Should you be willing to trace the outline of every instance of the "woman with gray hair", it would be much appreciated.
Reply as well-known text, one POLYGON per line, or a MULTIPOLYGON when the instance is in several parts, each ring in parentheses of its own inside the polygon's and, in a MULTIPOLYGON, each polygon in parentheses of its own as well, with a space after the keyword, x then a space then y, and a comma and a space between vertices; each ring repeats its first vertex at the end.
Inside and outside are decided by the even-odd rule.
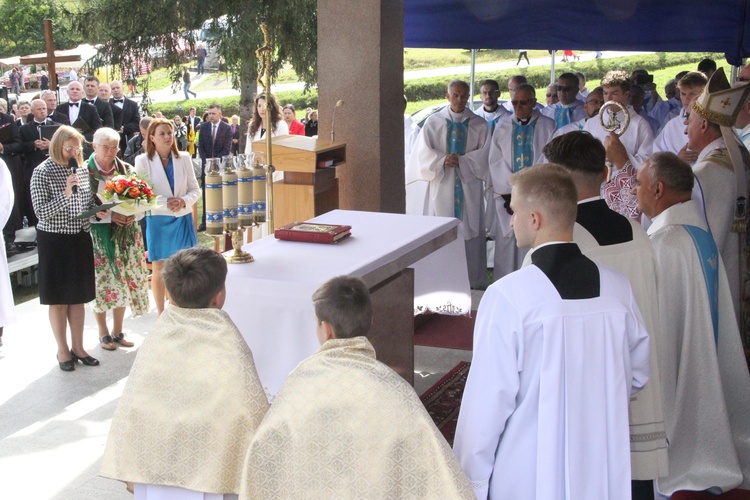
MULTIPOLYGON (((115 350, 118 344, 124 347, 133 347, 133 343, 125 339, 123 331, 123 323, 126 307, 130 307, 134 317, 147 314, 149 304, 147 284, 147 273, 143 237, 141 230, 134 217, 110 211, 106 217, 92 222, 91 230, 94 253, 94 268, 96 280, 96 296, 93 302, 93 309, 97 322, 101 347, 106 350, 115 350), (107 323, 107 313, 110 309, 113 314, 113 327, 110 333, 107 323)), ((93 153, 87 162, 91 192, 96 203, 101 203, 95 194, 103 190, 106 184, 117 175, 130 175, 133 171, 133 167, 117 158, 120 138, 119 134, 111 128, 104 127, 97 130, 93 137, 93 153)))

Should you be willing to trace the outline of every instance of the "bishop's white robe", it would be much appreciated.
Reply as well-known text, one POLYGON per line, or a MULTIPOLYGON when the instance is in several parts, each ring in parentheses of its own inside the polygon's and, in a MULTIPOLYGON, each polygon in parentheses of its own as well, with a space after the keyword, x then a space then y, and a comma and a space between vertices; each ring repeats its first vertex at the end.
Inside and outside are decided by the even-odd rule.
POLYGON ((658 480, 658 490, 667 496, 679 490, 706 490, 710 488, 725 491, 738 487, 750 488, 750 382, 723 264, 720 259, 710 265, 719 267, 718 300, 718 339, 715 339, 706 284, 699 255, 692 238, 682 225, 690 225, 706 230, 705 220, 696 202, 692 200, 672 206, 654 218, 648 232, 657 257, 657 284, 662 325, 658 348, 669 447, 670 476, 658 480))
POLYGON ((693 171, 698 182, 694 189, 693 196, 704 209, 710 231, 713 236, 722 258, 725 267, 736 315, 739 319, 740 303, 740 234, 730 230, 734 217, 736 201, 736 180, 734 167, 727 151, 723 138, 718 138, 702 150, 697 159, 693 171))
POLYGON ((669 120, 655 139, 653 145, 653 152, 670 152, 677 154, 681 149, 687 145, 687 136, 685 133, 686 127, 685 122, 686 118, 681 113, 669 120))
MULTIPOLYGON (((4 245, 0 252, 0 327, 15 323, 16 319, 12 290, 9 275, 7 258, 4 245)), ((0 159, 0 228, 5 225, 12 211, 14 203, 14 194, 12 181, 10 173, 4 161, 0 159)))
POLYGON ((303 361, 292 371, 256 433, 247 452, 241 499, 353 499, 420 498, 473 499, 472 490, 455 456, 411 386, 393 370, 375 359, 375 350, 365 337, 329 340, 311 357, 303 361))
POLYGON ((487 156, 490 136, 490 130, 486 122, 467 108, 461 113, 452 112, 449 105, 428 118, 414 145, 406 170, 407 214, 455 217, 455 175, 460 179, 463 190, 463 212, 458 234, 466 241, 467 265, 471 287, 482 285, 486 280, 486 237, 484 225, 484 181, 488 180, 487 156), (469 119, 466 153, 459 156, 459 168, 445 168, 444 163, 448 153, 448 131, 447 120, 462 122, 469 119), (427 182, 426 198, 420 198, 420 192, 425 192, 419 184, 427 182))
POLYGON ((458 420, 454 449, 479 499, 548 500, 626 500, 631 498, 630 445, 628 431, 628 402, 630 395, 646 384, 649 374, 649 349, 648 336, 626 277, 599 265, 599 295, 589 299, 565 300, 544 272, 534 264, 504 277, 488 288, 480 303, 474 333, 474 353, 458 420))
MULTIPOLYGON (((495 238, 494 269, 494 279, 496 280, 514 271, 519 268, 528 249, 518 249, 511 225, 511 216, 505 206, 506 201, 501 195, 509 195, 511 191, 510 178, 514 172, 513 138, 513 121, 517 122, 517 118, 514 114, 509 118, 500 122, 494 131, 489 151, 489 172, 493 192, 496 221, 496 226, 493 231, 495 238)), ((553 120, 543 116, 536 109, 532 115, 529 123, 536 122, 532 143, 533 151, 533 164, 541 162, 544 157, 543 148, 550 140, 555 130, 555 124, 553 120)))

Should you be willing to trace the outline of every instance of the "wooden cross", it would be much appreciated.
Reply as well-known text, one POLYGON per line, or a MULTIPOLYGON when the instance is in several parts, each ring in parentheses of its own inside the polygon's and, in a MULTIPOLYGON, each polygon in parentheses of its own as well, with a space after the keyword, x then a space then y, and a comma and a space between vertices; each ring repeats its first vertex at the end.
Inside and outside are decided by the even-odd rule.
POLYGON ((46 50, 47 56, 35 57, 20 57, 20 64, 28 65, 29 64, 48 64, 49 82, 50 90, 57 91, 57 79, 55 63, 81 61, 80 55, 63 56, 55 57, 52 29, 52 19, 44 19, 46 50))

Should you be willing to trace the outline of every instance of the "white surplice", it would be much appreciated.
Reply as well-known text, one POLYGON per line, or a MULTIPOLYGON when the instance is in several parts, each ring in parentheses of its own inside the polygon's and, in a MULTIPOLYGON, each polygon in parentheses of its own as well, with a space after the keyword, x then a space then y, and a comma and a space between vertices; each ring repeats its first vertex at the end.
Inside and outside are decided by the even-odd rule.
POLYGON ((653 145, 653 152, 670 152, 677 154, 681 149, 687 145, 687 135, 685 134, 686 126, 684 122, 686 118, 680 114, 669 120, 655 139, 653 145))
POLYGON ((578 223, 574 227, 574 242, 578 244, 583 254, 598 264, 607 266, 622 273, 628 278, 648 332, 650 337, 649 383, 630 400, 630 439, 632 479, 637 480, 651 480, 667 475, 668 469, 667 445, 665 431, 665 424, 658 361, 656 338, 660 335, 658 301, 656 285, 656 258, 651 244, 645 230, 636 220, 628 219, 632 230, 632 240, 624 243, 605 245, 600 245, 591 233, 578 223))
MULTIPOLYGON (((489 170, 491 185, 493 190, 496 225, 492 232, 495 236, 494 273, 494 279, 496 280, 518 269, 528 249, 519 250, 510 224, 511 216, 504 206, 505 202, 501 195, 509 195, 511 191, 510 178, 514 172, 513 167, 513 122, 518 120, 514 113, 510 118, 503 120, 497 125, 492 137, 489 153, 489 170)), ((532 144, 534 164, 541 162, 543 158, 543 148, 550 140, 555 130, 555 121, 534 110, 529 122, 536 122, 532 144)))
POLYGON ((705 220, 695 199, 670 207, 655 218, 648 230, 657 258, 657 283, 662 324, 658 347, 669 448, 670 476, 658 480, 658 490, 667 496, 679 490, 702 490, 717 488, 726 491, 739 486, 750 490, 750 378, 745 360, 723 265, 719 259, 718 316, 718 342, 715 341, 706 285, 699 256, 692 239, 682 225, 690 225, 706 230, 705 220))
POLYGON ((648 381, 648 337, 627 280, 620 274, 599 265, 601 295, 594 299, 562 300, 556 288, 538 267, 531 265, 503 278, 489 287, 480 303, 474 334, 474 355, 462 402, 454 445, 454 449, 479 499, 550 500, 627 500, 631 495, 628 424, 628 397, 648 381))
MULTIPOLYGON (((0 252, 0 327, 12 324, 16 322, 16 317, 14 307, 14 302, 11 285, 9 277, 9 269, 4 245, 0 252)), ((10 173, 4 161, 0 159, 0 227, 5 225, 12 211, 14 203, 14 196, 13 185, 10 173)))

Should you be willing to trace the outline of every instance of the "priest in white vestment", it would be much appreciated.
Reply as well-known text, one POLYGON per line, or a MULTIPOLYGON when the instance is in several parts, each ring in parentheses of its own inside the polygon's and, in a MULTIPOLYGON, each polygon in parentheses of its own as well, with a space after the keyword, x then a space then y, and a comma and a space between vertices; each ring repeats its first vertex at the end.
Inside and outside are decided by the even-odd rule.
POLYGON ((671 152, 677 154, 681 159, 693 165, 697 158, 699 151, 690 150, 687 145, 687 136, 685 132, 685 124, 690 106, 693 100, 701 94, 707 82, 705 75, 697 71, 688 73, 680 79, 677 85, 682 107, 677 115, 668 121, 654 141, 653 152, 671 152))
POLYGON ((398 374, 375 358, 376 353, 365 335, 372 325, 372 309, 369 293, 363 281, 355 277, 340 276, 325 283, 313 296, 317 325, 316 333, 322 347, 292 371, 256 433, 247 453, 241 498, 250 500, 303 499, 396 499, 419 498, 473 499, 473 492, 455 456, 411 386, 398 374))
POLYGON ((745 319, 740 317, 742 309, 747 309, 748 303, 741 304, 741 285, 746 279, 746 264, 747 246, 745 242, 746 218, 743 212, 746 211, 748 190, 747 180, 750 173, 750 157, 734 131, 733 126, 738 112, 750 93, 750 88, 747 83, 731 89, 722 68, 715 72, 699 97, 693 102, 686 128, 689 149, 700 152, 693 170, 698 182, 693 195, 704 208, 709 229, 717 245, 726 269, 736 315, 742 325, 745 319))
MULTIPOLYGON (((612 165, 612 173, 610 181, 602 184, 602 195, 610 208, 629 218, 638 219, 640 215, 637 210, 635 197, 632 193, 637 169, 652 152, 653 134, 648 123, 629 106, 630 92, 630 80, 628 74, 622 71, 609 71, 601 81, 604 93, 604 101, 615 101, 628 109, 630 120, 628 129, 619 137, 604 130, 599 120, 588 120, 583 128, 605 144, 608 160, 612 165)), ((609 123, 611 113, 616 113, 616 118, 621 124, 625 121, 623 112, 610 107, 604 111, 604 123, 609 123)))
POLYGON ((554 120, 556 130, 572 123, 577 122, 586 118, 586 112, 584 108, 585 100, 578 100, 577 96, 579 89, 579 81, 577 76, 572 73, 563 73, 558 79, 556 88, 558 97, 558 102, 543 109, 542 114, 554 120))
POLYGON ((669 475, 658 480, 658 492, 668 496, 682 490, 703 491, 718 494, 739 487, 750 490, 750 380, 732 304, 723 263, 698 203, 691 198, 694 179, 689 165, 671 153, 655 153, 639 171, 637 194, 640 209, 653 221, 648 230, 657 258, 657 288, 662 324, 657 341, 668 439, 669 475))
POLYGON ((631 494, 630 442, 628 428, 628 404, 630 396, 646 385, 649 375, 649 338, 627 278, 584 257, 572 240, 576 209, 576 189, 568 173, 558 165, 542 164, 514 174, 511 203, 514 229, 519 244, 533 246, 532 264, 490 285, 480 304, 474 334, 474 353, 459 415, 454 448, 478 498, 526 500, 628 500, 631 494))
MULTIPOLYGON (((4 245, 0 252, 0 345, 2 345, 2 339, 3 327, 15 323, 16 319, 14 307, 14 302, 9 275, 7 257, 4 245)), ((0 159, 0 227, 4 226, 11 214, 14 202, 14 196, 13 185, 10 173, 4 161, 0 159)))
POLYGON ((221 311, 225 296, 226 261, 222 256, 206 248, 196 247, 179 252, 166 261, 162 274, 172 303, 161 316, 139 350, 113 418, 101 468, 102 476, 135 484, 135 499, 140 500, 232 500, 239 494, 244 457, 254 433, 268 409, 268 400, 258 377, 251 352, 240 332, 225 312, 221 311))
POLYGON ((604 103, 603 96, 603 91, 601 87, 597 87, 588 93, 583 107, 586 113, 586 117, 584 119, 571 123, 556 130, 553 135, 553 139, 569 132, 583 130, 586 122, 591 119, 598 119, 598 114, 601 107, 604 103))
POLYGON ((407 214, 453 217, 460 219, 459 234, 465 241, 467 262, 470 285, 474 288, 485 286, 487 266, 486 259, 486 237, 484 223, 484 181, 488 179, 487 154, 490 136, 490 130, 486 122, 467 107, 469 96, 469 85, 462 81, 454 80, 448 86, 447 98, 451 104, 427 119, 412 151, 406 173, 407 195, 407 214), (414 199, 415 191, 410 191, 409 185, 427 181, 428 186, 426 199, 414 199))
POLYGON ((543 148, 551 138, 555 130, 555 125, 552 119, 542 116, 534 107, 536 103, 535 89, 527 84, 522 84, 516 89, 514 99, 514 113, 510 118, 500 122, 493 134, 489 152, 489 168, 496 219, 496 227, 492 232, 495 236, 495 244, 493 277, 495 281, 519 268, 528 249, 517 245, 511 225, 511 213, 509 209, 511 187, 510 178, 516 172, 540 162, 543 157, 543 148))
POLYGON ((653 480, 668 474, 666 434, 655 337, 659 336, 659 315, 656 282, 656 261, 653 249, 645 230, 637 221, 625 217, 609 209, 599 194, 600 185, 607 174, 605 163, 605 150, 600 142, 585 132, 574 132, 553 140, 543 150, 547 159, 566 168, 575 182, 579 200, 573 239, 584 255, 598 264, 610 267, 624 274, 629 280, 650 337, 650 381, 642 390, 630 399, 630 438, 633 487, 633 500, 653 498, 653 480))

